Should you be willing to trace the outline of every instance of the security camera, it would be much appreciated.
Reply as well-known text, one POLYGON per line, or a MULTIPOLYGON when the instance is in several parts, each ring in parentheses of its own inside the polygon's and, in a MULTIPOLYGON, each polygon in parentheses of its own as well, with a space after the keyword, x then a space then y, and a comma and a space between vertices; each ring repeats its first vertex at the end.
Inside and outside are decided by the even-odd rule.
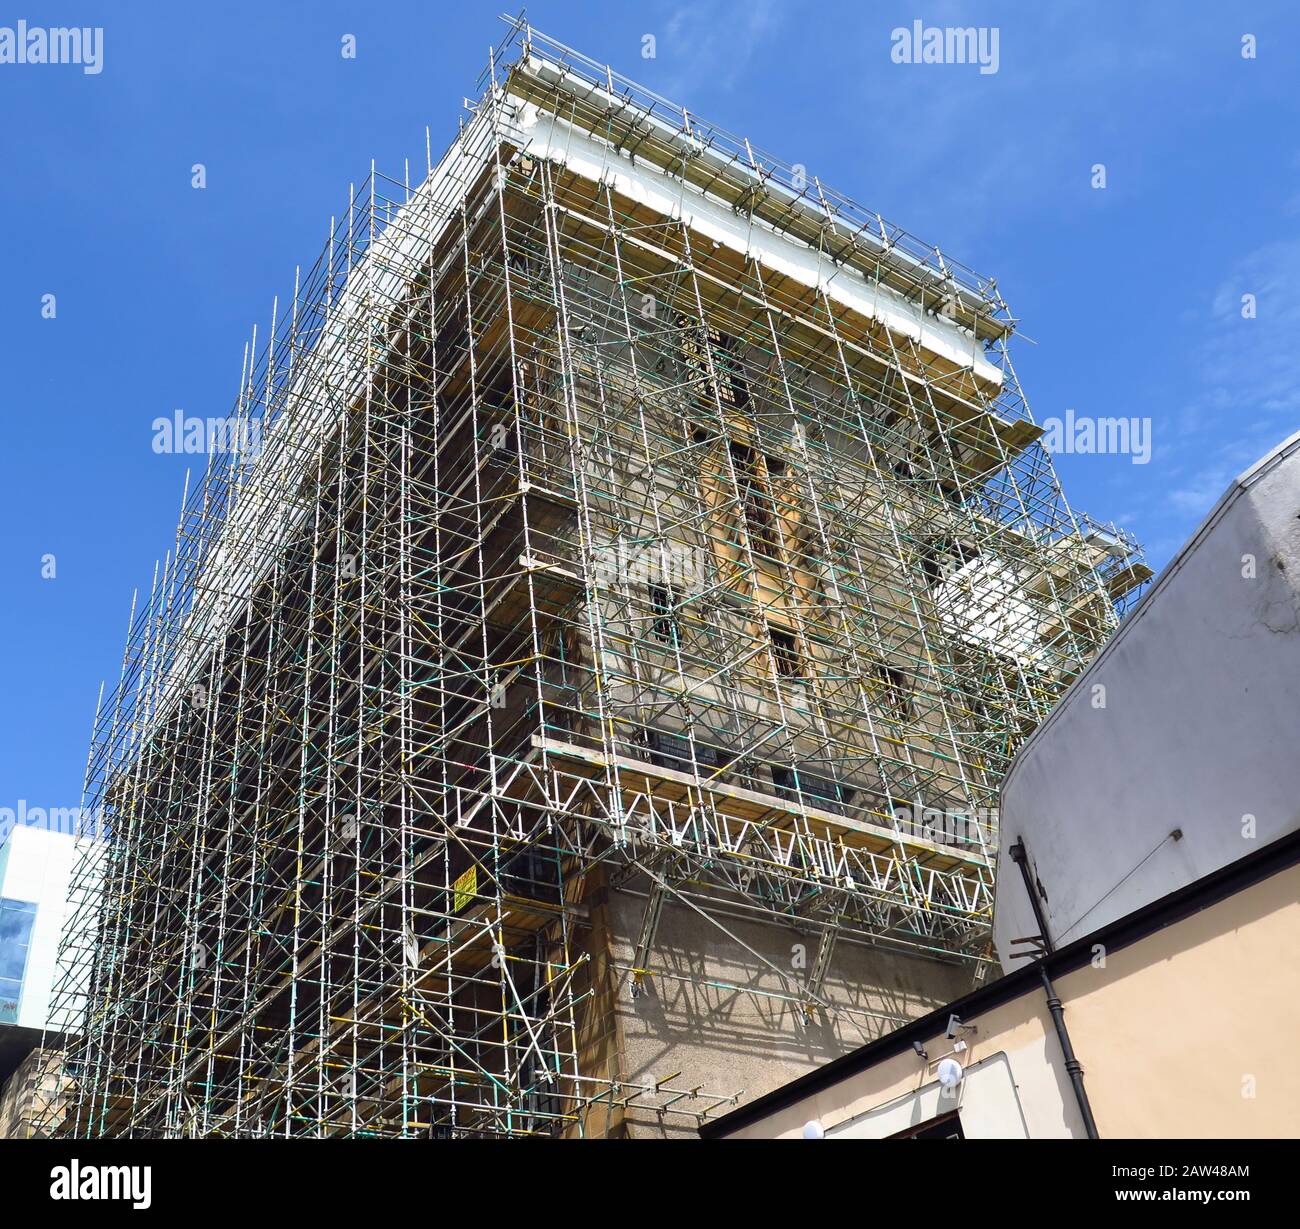
POLYGON ((977 1031, 975 1025, 965 1023, 958 1014, 950 1014, 945 1034, 946 1038, 950 1040, 955 1040, 963 1033, 973 1033, 977 1031))

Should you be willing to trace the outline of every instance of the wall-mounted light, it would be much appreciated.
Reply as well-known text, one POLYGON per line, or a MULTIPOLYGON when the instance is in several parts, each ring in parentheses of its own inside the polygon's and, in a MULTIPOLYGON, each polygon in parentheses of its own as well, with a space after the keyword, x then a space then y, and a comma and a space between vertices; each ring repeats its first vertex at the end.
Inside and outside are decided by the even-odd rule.
POLYGON ((812 1119, 804 1124, 801 1136, 805 1139, 821 1139, 825 1138, 825 1131, 820 1121, 816 1119, 812 1119))
POLYGON ((964 1073, 962 1065, 955 1059, 948 1057, 940 1061, 937 1068, 937 1077, 941 1086, 946 1089, 952 1089, 963 1079, 964 1073))

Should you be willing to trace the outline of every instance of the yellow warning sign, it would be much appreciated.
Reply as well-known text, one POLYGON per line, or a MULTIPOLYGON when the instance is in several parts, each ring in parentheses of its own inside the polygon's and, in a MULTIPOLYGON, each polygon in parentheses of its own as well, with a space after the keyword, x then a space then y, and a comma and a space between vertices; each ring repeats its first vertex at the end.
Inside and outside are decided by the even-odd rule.
POLYGON ((477 864, 471 864, 469 868, 456 879, 453 886, 454 896, 452 913, 457 913, 473 899, 477 892, 477 864))

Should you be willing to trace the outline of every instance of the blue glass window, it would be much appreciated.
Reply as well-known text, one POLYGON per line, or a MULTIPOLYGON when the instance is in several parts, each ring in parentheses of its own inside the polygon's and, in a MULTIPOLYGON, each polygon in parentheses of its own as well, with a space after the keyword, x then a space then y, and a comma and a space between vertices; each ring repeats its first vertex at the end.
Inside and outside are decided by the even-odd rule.
POLYGON ((0 1023, 16 1023, 32 931, 37 911, 37 904, 0 898, 0 1023))

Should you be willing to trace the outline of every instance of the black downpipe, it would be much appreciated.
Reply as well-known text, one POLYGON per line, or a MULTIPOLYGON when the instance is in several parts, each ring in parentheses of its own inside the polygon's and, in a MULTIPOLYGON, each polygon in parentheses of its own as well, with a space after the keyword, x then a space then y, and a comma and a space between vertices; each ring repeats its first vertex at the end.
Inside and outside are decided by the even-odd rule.
POLYGON ((1055 950, 1035 885, 1032 881, 1024 841, 1022 836, 1007 851, 1017 864, 1037 922, 1044 952, 1037 963, 1047 1002, 1064 1058, 1064 1067, 1070 1079, 1088 1138, 1095 1140, 1100 1138, 1085 1087, 1083 1069, 1074 1053, 1064 1016, 1063 1006, 1048 972, 1047 959, 1055 950))

